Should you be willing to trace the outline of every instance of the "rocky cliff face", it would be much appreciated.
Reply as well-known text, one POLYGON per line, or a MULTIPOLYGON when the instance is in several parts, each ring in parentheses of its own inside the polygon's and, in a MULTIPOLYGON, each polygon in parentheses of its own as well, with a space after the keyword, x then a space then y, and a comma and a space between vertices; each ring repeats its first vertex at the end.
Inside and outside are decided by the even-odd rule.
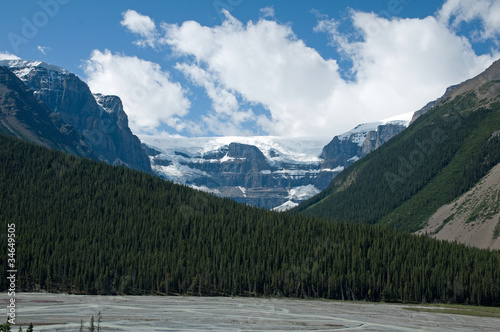
POLYGON ((123 109, 122 103, 119 97, 115 96, 106 96, 99 94, 94 95, 97 104, 105 111, 100 113, 101 125, 101 129, 104 133, 101 137, 104 144, 105 151, 107 151, 111 159, 115 158, 113 164, 124 164, 131 168, 146 171, 151 171, 149 159, 143 149, 140 141, 137 136, 133 135, 128 125, 128 118, 123 109))
POLYGON ((117 97, 93 96, 87 85, 75 75, 63 69, 41 62, 33 62, 17 60, 9 61, 1 61, 0 63, 7 66, 33 91, 36 98, 44 103, 52 111, 60 115, 62 121, 73 126, 78 132, 84 136, 93 153, 97 159, 115 165, 125 165, 131 168, 151 172, 149 160, 142 149, 141 144, 137 137, 133 135, 128 127, 128 120, 117 97))
POLYGON ((45 104, 37 100, 30 89, 13 73, 6 67, 0 66, 0 132, 17 137, 36 144, 73 154, 88 157, 93 157, 90 147, 85 143, 85 138, 78 133, 74 127, 62 121, 60 115, 49 110, 45 104))
POLYGON ((322 169, 328 169, 338 167, 347 167, 353 163, 379 147, 393 137, 402 131, 407 127, 408 122, 403 120, 399 120, 386 123, 371 123, 359 125, 352 130, 339 136, 335 136, 329 144, 325 146, 320 156, 323 160, 322 169))

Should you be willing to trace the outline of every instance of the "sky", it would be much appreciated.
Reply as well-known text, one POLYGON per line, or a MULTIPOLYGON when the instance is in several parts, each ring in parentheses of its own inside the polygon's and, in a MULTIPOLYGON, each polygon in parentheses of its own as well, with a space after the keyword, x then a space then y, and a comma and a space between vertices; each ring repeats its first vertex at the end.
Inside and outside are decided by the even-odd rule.
POLYGON ((133 133, 140 135, 201 137, 266 135, 304 137, 331 137, 349 130, 358 124, 376 121, 417 110, 443 94, 446 88, 479 74, 500 57, 500 0, 269 0, 151 0, 147 1, 45 0, 22 1, 0 0, 0 59, 16 58, 44 61, 64 68, 76 74, 88 84, 92 92, 117 95, 121 98, 133 133))

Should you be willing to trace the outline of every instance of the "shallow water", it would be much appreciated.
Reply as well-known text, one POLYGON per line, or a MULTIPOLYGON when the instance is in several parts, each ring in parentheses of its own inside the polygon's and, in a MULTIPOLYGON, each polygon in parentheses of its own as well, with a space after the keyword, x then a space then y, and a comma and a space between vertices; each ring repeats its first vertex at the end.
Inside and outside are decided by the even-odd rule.
MULTIPOLYGON (((18 293, 16 297, 16 325, 11 329, 16 332, 21 324, 24 328, 32 321, 36 331, 79 331, 81 318, 84 322, 85 331, 88 331, 91 315, 97 317, 98 311, 102 313, 101 331, 289 331, 347 331, 351 330, 378 331, 499 331, 500 319, 435 313, 423 313, 404 310, 405 305, 342 302, 321 300, 309 300, 254 298, 132 296, 85 296, 60 294, 18 293)), ((6 307, 10 298, 6 293, 2 293, 0 299, 2 303, 0 314, 6 317, 7 313, 6 307)))

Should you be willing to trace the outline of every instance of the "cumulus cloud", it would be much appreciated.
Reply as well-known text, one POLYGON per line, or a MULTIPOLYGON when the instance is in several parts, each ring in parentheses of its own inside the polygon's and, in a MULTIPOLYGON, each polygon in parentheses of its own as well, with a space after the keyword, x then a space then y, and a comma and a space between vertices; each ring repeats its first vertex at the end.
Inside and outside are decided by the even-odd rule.
POLYGON ((500 1, 496 0, 448 0, 438 12, 438 19, 442 22, 447 25, 449 24, 452 28, 456 28, 463 22, 468 23, 477 20, 481 20, 481 29, 475 33, 479 39, 483 40, 497 37, 500 33, 500 1))
MULTIPOLYGON (((257 22, 243 23, 224 10, 225 19, 221 25, 209 27, 194 21, 173 24, 161 23, 159 30, 152 20, 134 11, 125 12, 122 24, 129 30, 139 35, 138 45, 154 47, 168 46, 179 61, 174 67, 192 84, 203 88, 212 102, 212 109, 207 111, 197 124, 184 120, 189 104, 180 85, 169 81, 169 77, 158 66, 143 60, 105 53, 95 52, 88 64, 91 85, 108 89, 114 78, 120 78, 122 87, 111 92, 122 96, 133 95, 133 89, 144 75, 157 75, 164 81, 151 91, 170 91, 171 99, 162 101, 164 107, 158 107, 160 103, 128 103, 136 114, 132 118, 138 127, 155 128, 160 121, 177 129, 190 127, 192 133, 227 135, 252 134, 252 130, 272 135, 295 136, 332 136, 350 129, 358 123, 378 120, 417 110, 428 102, 441 96, 447 87, 477 75, 492 63, 497 54, 476 55, 469 40, 457 34, 453 27, 454 22, 472 20, 456 8, 469 8, 473 4, 465 0, 448 0, 437 15, 421 19, 386 18, 375 14, 350 10, 348 20, 352 27, 350 34, 339 31, 340 23, 323 15, 317 15, 318 23, 314 30, 319 33, 325 33, 330 39, 330 44, 352 63, 351 80, 346 80, 340 74, 336 59, 326 59, 296 36, 290 25, 276 22, 272 8, 264 8, 257 22), (125 74, 131 70, 137 70, 139 74, 125 74), (250 108, 259 105, 259 112, 250 108)), ((483 38, 496 32, 495 1, 478 0, 490 4, 488 13, 480 5, 472 16, 484 20, 483 38)))
POLYGON ((129 31, 133 33, 138 34, 141 38, 134 43, 140 46, 149 46, 154 48, 156 36, 156 26, 154 22, 150 17, 140 14, 136 11, 132 10, 128 10, 122 14, 123 20, 120 22, 122 26, 126 27, 129 31))
POLYGON ((356 80, 350 87, 351 93, 367 113, 388 116, 397 114, 398 110, 402 113, 412 111, 441 95, 446 87, 458 83, 479 73, 492 63, 493 59, 490 55, 476 56, 468 40, 453 33, 433 17, 422 19, 401 19, 397 18, 390 20, 378 16, 372 13, 352 12, 353 24, 362 35, 360 40, 351 42, 337 30, 338 25, 330 21, 323 21, 318 24, 317 29, 328 33, 331 37, 332 43, 351 59, 356 80))
MULTIPOLYGON (((221 88, 236 92, 244 101, 263 105, 270 112, 272 119, 265 130, 273 134, 306 135, 318 127, 332 125, 320 120, 328 118, 339 123, 344 119, 332 119, 328 101, 337 84, 341 83, 336 61, 323 59, 316 50, 306 46, 303 41, 296 37, 290 27, 263 18, 256 23, 250 22, 244 25, 225 11, 226 19, 222 25, 211 28, 205 27, 194 21, 185 22, 181 25, 164 25, 165 35, 162 41, 173 49, 176 54, 189 55, 217 80, 221 88)), ((260 123, 265 123, 261 118, 260 123)))
MULTIPOLYGON (((388 19, 375 14, 352 11, 350 17, 353 27, 361 35, 353 41, 338 30, 338 22, 321 16, 315 31, 327 33, 331 38, 331 43, 352 61, 353 82, 344 81, 339 73, 339 68, 335 60, 322 58, 317 51, 309 47, 294 34, 290 26, 263 18, 258 21, 244 24, 225 11, 226 19, 221 26, 207 27, 191 20, 180 25, 163 24, 164 36, 158 42, 170 46, 176 55, 193 57, 193 64, 178 64, 177 68, 193 79, 193 69, 201 70, 209 80, 198 85, 203 86, 214 102, 214 109, 231 90, 230 95, 240 97, 243 101, 262 105, 269 111, 270 117, 259 116, 254 119, 257 125, 270 134, 299 136, 304 135, 331 135, 348 129, 359 122, 374 121, 402 113, 414 111, 442 94, 449 85, 455 84, 481 72, 494 60, 490 55, 477 56, 467 39, 458 36, 434 17, 422 19, 388 19)), ((238 112, 233 102, 227 111, 238 112)))
POLYGON ((0 52, 0 60, 20 60, 20 58, 19 57, 8 52, 0 52))
POLYGON ((180 119, 189 113, 190 102, 185 96, 185 90, 177 83, 171 81, 169 73, 162 70, 160 65, 134 57, 114 54, 107 50, 103 52, 94 50, 89 60, 85 61, 84 68, 88 78, 87 82, 93 93, 101 93, 109 95, 117 95, 121 98, 130 121, 131 128, 136 134, 155 133, 161 125, 165 124, 179 131, 184 130, 185 125, 180 119))

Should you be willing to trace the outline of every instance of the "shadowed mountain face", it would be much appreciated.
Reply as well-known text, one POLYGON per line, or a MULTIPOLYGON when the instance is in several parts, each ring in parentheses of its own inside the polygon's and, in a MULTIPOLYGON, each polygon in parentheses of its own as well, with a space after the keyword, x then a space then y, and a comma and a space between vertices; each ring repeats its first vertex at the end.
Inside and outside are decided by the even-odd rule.
POLYGON ((73 154, 88 157, 93 157, 91 149, 87 144, 84 137, 77 132, 74 127, 66 123, 62 120, 60 115, 49 110, 45 104, 37 100, 30 89, 15 75, 8 68, 0 66, 0 131, 7 134, 50 148, 56 149, 73 154))
POLYGON ((305 214, 324 217, 339 221, 361 222, 386 225, 410 231, 417 231, 428 225, 432 216, 432 224, 427 228, 445 238, 451 238, 440 231, 452 228, 444 225, 452 220, 456 226, 464 220, 471 220, 461 232, 454 227, 454 239, 466 238, 465 233, 473 231, 472 220, 479 225, 488 222, 490 229, 496 229, 496 235, 490 233, 483 240, 486 248, 493 242, 491 236, 500 236, 500 223, 496 219, 492 224, 488 220, 497 215, 498 195, 483 194, 484 188, 476 185, 485 182, 489 183, 486 191, 497 187, 490 182, 497 177, 485 177, 500 161, 500 65, 500 61, 496 61, 489 69, 474 78, 448 89, 444 96, 428 105, 414 117, 413 122, 405 131, 336 177, 325 191, 301 205, 295 210, 305 214), (491 197, 480 204, 463 204, 459 207, 447 207, 448 213, 436 213, 442 207, 460 198, 465 201, 469 197, 491 197))
POLYGON ((53 112, 59 114, 63 122, 73 126, 77 132, 84 136, 94 155, 97 159, 113 165, 125 165, 130 168, 151 172, 149 159, 142 149, 139 139, 133 135, 128 126, 128 120, 118 97, 108 96, 93 96, 87 85, 75 75, 63 69, 40 62, 33 62, 16 60, 0 61, 1 65, 7 66, 17 76, 34 92, 34 96, 43 103, 53 112))

